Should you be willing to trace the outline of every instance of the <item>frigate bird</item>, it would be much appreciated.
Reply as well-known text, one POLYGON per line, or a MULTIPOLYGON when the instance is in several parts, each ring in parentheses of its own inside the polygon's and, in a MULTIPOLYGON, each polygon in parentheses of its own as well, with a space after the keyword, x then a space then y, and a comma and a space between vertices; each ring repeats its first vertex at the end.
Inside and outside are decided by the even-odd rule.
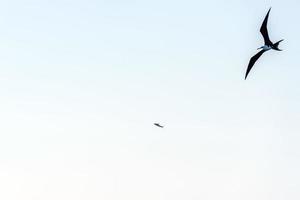
POLYGON ((158 123, 154 123, 154 125, 158 127, 163 128, 165 126, 163 126, 158 123))
POLYGON ((250 71, 255 63, 260 57, 263 53, 272 49, 278 51, 283 51, 277 47, 279 46, 279 43, 283 41, 283 39, 278 41, 279 42, 273 43, 269 38, 267 26, 269 14, 271 10, 271 7, 268 11, 267 15, 266 15, 264 20, 261 26, 260 31, 264 39, 264 45, 257 49, 263 49, 260 51, 250 59, 247 69, 245 77, 245 81, 250 71))

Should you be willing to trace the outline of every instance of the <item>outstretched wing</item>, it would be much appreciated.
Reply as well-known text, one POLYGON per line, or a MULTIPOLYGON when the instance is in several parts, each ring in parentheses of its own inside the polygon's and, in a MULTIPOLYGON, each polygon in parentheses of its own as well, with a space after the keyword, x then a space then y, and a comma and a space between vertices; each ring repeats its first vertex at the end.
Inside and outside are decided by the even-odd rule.
POLYGON ((247 69, 245 77, 245 81, 248 75, 255 63, 266 50, 262 50, 259 52, 250 59, 247 69))
POLYGON ((271 10, 271 8, 270 8, 264 20, 260 29, 260 31, 264 39, 265 45, 272 45, 272 43, 269 38, 267 27, 268 20, 269 14, 271 10))

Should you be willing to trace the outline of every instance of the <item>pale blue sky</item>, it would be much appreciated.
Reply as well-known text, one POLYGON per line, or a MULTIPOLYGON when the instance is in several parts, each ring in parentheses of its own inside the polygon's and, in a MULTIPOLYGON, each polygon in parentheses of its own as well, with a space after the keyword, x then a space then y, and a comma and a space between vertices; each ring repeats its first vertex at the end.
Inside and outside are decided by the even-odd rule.
POLYGON ((283 200, 300 198, 300 134, 300 89, 298 85, 300 72, 299 49, 300 1, 261 1, 222 0, 201 1, 191 0, 181 1, 167 0, 138 1, 44 0, 28 1, 0 1, 0 121, 0 199, 11 200, 83 200, 180 200, 184 199, 195 200, 283 200), (266 53, 253 68, 247 80, 243 80, 248 61, 263 43, 259 28, 270 5, 269 33, 272 40, 286 39, 279 45, 284 51, 266 53), (159 122, 166 126, 163 130, 153 126, 153 122, 159 122))

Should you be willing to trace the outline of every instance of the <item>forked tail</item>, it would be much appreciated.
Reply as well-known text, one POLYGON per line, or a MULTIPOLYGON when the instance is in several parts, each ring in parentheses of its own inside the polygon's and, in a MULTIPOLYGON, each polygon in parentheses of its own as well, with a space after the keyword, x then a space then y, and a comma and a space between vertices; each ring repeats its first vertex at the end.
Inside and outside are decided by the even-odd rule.
POLYGON ((283 41, 283 39, 281 40, 277 41, 279 42, 274 43, 274 50, 281 51, 283 51, 277 47, 280 45, 278 44, 283 41))

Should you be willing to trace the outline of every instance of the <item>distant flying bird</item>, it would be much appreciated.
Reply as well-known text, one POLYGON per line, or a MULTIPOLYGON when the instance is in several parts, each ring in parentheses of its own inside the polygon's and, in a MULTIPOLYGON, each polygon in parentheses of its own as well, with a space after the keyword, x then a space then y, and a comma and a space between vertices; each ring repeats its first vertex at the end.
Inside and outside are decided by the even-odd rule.
POLYGON ((282 51, 282 50, 278 48, 279 43, 283 41, 283 39, 273 44, 269 38, 267 27, 267 24, 269 15, 271 8, 270 8, 264 20, 260 29, 260 31, 264 39, 264 46, 263 46, 257 49, 263 49, 260 51, 250 59, 250 61, 248 65, 245 77, 245 81, 250 71, 255 63, 260 57, 261 55, 267 51, 272 49, 278 51, 282 51))
POLYGON ((158 127, 163 128, 165 126, 163 126, 158 123, 154 123, 154 125, 158 127))

